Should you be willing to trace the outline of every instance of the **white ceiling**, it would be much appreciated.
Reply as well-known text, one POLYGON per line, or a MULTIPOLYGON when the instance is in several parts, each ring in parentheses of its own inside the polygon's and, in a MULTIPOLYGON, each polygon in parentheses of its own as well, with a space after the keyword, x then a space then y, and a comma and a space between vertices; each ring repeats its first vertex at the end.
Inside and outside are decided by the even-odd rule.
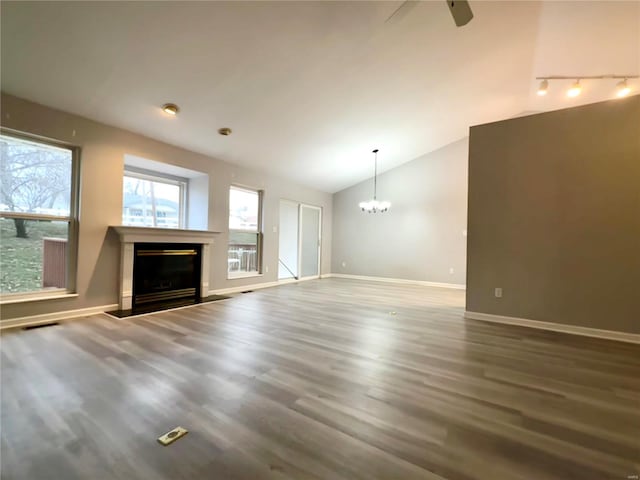
POLYGON ((614 82, 584 82, 585 94, 569 101, 564 94, 565 84, 551 84, 551 93, 543 99, 535 95, 537 75, 587 75, 640 72, 640 2, 494 2, 470 0, 475 17, 466 27, 456 28, 444 0, 421 3, 388 23, 384 22, 402 2, 120 2, 114 3, 2 2, 2 88, 5 92, 136 132, 233 163, 255 167, 331 193, 372 176, 372 148, 379 148, 380 169, 386 170, 466 136, 470 125, 508 118, 526 111, 542 111, 612 98, 614 82), (182 112, 175 118, 168 118, 158 107, 166 102, 177 102, 182 112), (232 127, 234 134, 224 138, 215 132, 222 126, 232 127))

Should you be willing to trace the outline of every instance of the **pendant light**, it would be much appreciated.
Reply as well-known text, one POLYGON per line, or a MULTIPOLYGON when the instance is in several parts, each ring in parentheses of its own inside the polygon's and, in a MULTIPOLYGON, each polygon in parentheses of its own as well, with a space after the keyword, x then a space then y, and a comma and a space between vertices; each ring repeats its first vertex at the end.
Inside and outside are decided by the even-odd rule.
POLYGON ((374 190, 373 199, 369 201, 360 202, 359 206, 363 212, 372 213, 383 213, 389 210, 390 206, 391 206, 390 202, 384 201, 381 202, 377 201, 377 154, 379 150, 375 149, 373 152, 375 156, 374 163, 374 190))

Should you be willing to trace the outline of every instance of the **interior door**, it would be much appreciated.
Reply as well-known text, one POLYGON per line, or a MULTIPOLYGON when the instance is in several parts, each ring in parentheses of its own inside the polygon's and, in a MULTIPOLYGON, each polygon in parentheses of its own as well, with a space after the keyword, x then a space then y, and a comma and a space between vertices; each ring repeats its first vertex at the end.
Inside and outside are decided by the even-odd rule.
POLYGON ((300 219, 299 223, 300 227, 299 237, 300 245, 299 249, 300 255, 299 266, 300 264, 300 277, 318 277, 320 273, 320 256, 321 234, 321 208, 313 206, 300 204, 300 219))
POLYGON ((299 278, 298 264, 299 256, 299 203, 281 199, 280 204, 279 250, 279 262, 278 279, 299 278))

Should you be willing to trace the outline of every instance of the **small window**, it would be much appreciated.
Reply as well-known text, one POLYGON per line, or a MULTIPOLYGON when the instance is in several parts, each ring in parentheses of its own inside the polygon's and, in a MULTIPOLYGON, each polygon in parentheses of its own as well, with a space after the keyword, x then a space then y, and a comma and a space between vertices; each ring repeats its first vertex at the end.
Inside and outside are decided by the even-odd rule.
POLYGON ((74 290, 77 235, 77 154, 73 148, 20 136, 4 134, 0 135, 0 294, 17 294, 11 297, 24 295, 68 292, 74 290))
POLYGON ((162 228, 184 228, 186 189, 187 184, 186 180, 150 174, 132 170, 125 170, 123 181, 123 203, 122 224, 129 226, 153 227, 162 228))
POLYGON ((230 278, 255 275, 261 273, 261 247, 262 239, 261 228, 262 192, 233 186, 230 189, 228 265, 228 273, 230 278))

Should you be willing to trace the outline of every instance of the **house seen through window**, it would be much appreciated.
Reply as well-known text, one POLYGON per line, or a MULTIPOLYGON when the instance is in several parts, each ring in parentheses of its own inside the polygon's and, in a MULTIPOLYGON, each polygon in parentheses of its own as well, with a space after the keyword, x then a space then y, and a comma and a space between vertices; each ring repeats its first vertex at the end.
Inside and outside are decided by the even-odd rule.
POLYGON ((184 228, 186 191, 187 185, 187 180, 166 177, 148 174, 130 170, 126 170, 123 180, 123 210, 122 225, 135 226, 166 228, 184 228))

